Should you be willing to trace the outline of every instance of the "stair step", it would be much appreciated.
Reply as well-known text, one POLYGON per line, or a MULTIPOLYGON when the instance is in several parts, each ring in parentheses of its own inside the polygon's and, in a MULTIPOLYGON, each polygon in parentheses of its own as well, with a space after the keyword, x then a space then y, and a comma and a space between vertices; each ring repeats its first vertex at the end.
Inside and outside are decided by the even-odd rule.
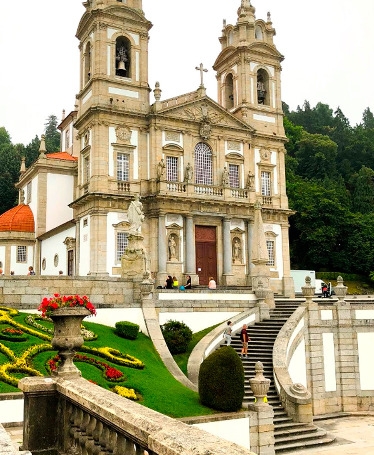
POLYGON ((284 444, 275 445, 275 453, 287 452, 293 450, 309 448, 333 443, 336 438, 327 436, 322 438, 310 440, 298 441, 293 442, 292 440, 288 442, 282 443, 284 444))

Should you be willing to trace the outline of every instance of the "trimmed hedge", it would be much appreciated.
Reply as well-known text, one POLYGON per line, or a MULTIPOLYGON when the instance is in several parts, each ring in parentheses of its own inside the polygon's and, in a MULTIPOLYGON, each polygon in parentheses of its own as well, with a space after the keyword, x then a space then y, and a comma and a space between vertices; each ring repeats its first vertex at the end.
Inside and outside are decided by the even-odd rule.
POLYGON ((139 325, 128 321, 118 321, 117 323, 116 321, 114 333, 123 338, 134 340, 137 338, 139 331, 139 325))
POLYGON ((198 386, 200 397, 200 402, 204 405, 219 411, 230 412, 237 412, 242 406, 244 394, 244 371, 242 363, 238 355, 231 346, 224 346, 210 354, 202 363, 200 367, 198 386))
POLYGON ((188 346, 192 338, 192 331, 185 323, 174 320, 169 320, 164 325, 160 326, 166 343, 169 350, 171 354, 179 354, 187 352, 188 346))

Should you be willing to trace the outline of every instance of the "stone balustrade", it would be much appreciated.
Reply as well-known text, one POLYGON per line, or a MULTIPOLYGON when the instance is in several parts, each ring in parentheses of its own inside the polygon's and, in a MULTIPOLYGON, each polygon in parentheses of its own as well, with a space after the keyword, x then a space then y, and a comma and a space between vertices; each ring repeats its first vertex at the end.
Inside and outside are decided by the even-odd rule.
POLYGON ((168 417, 99 387, 82 378, 71 380, 60 378, 34 378, 22 378, 19 385, 25 396, 25 411, 23 449, 28 450, 34 455, 98 455, 185 455, 189 454, 200 455, 224 455, 231 453, 238 455, 254 455, 248 449, 210 434, 200 429, 168 417))
POLYGON ((274 380, 283 406, 288 414, 295 422, 306 423, 310 423, 313 421, 312 398, 310 392, 301 384, 294 384, 289 373, 288 367, 291 357, 304 335, 303 330, 303 319, 306 311, 306 307, 299 307, 289 319, 279 332, 274 345, 273 354, 274 380))

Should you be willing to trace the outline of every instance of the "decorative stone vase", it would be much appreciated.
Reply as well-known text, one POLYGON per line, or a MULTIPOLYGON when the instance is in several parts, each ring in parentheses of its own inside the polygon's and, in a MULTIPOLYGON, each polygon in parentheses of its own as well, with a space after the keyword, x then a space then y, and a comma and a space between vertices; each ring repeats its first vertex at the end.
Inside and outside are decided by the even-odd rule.
POLYGON ((255 403, 260 404, 267 404, 267 394, 270 387, 270 379, 265 378, 263 374, 264 370, 262 362, 258 361, 255 365, 255 377, 249 379, 250 386, 252 390, 253 394, 255 398, 255 403))
POLYGON ((74 365, 73 360, 76 351, 83 345, 84 341, 83 337, 81 334, 81 324, 83 319, 91 314, 88 309, 80 307, 67 307, 54 310, 50 317, 54 324, 54 334, 52 340, 52 347, 57 350, 60 360, 57 370, 51 373, 54 376, 58 376, 68 378, 80 377, 82 372, 74 365))

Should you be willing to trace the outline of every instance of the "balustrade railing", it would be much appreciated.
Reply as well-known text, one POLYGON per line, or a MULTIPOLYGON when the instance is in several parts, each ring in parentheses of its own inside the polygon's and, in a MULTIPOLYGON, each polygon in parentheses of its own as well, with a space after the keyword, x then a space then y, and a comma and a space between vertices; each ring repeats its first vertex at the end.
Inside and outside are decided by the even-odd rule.
POLYGON ((209 434, 202 430, 166 416, 106 390, 82 378, 64 379, 58 377, 54 378, 29 377, 21 380, 18 385, 24 393, 24 428, 23 449, 28 450, 34 455, 50 454, 55 455, 176 455, 183 454, 206 455, 219 455, 230 453, 237 455, 256 455, 242 446, 209 434))
POLYGON ((131 192, 130 191, 130 183, 126 181, 117 181, 117 186, 118 192, 125 193, 131 192))

